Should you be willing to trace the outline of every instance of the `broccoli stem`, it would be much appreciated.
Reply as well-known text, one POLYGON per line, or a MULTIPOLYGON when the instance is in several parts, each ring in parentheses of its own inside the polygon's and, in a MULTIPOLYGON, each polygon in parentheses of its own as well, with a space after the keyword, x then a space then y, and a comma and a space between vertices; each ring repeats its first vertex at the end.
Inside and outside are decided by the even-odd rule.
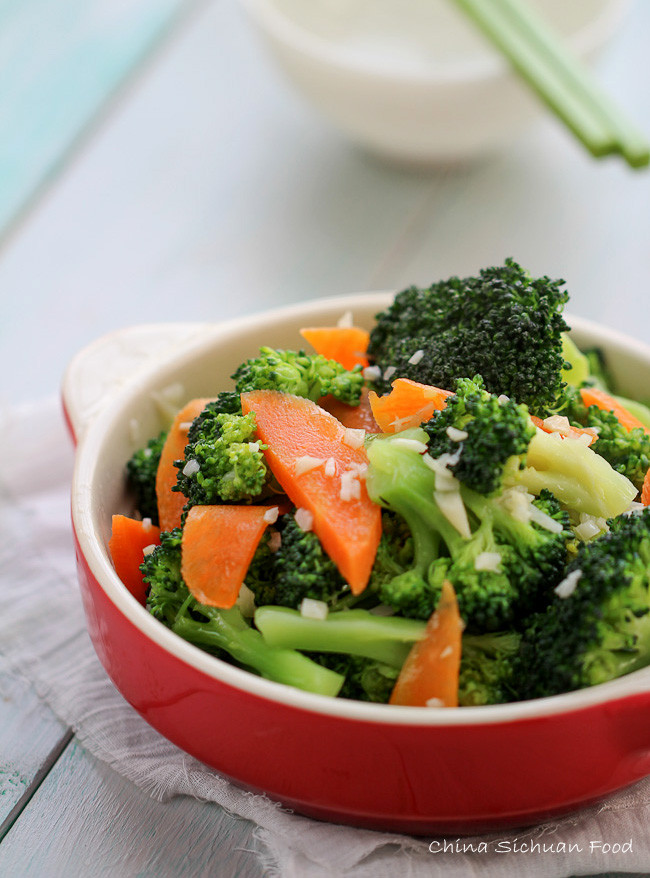
POLYGON ((490 533, 497 532, 505 536, 508 543, 523 548, 532 546, 535 542, 536 532, 530 528, 528 523, 519 520, 504 510, 500 505, 477 493, 463 486, 461 493, 464 502, 468 510, 483 524, 489 528, 490 533))
POLYGON ((320 665, 296 651, 271 645, 259 633, 248 625, 237 608, 225 610, 198 604, 191 598, 185 602, 171 628, 175 633, 197 646, 223 650, 239 663, 258 672, 264 678, 314 693, 335 697, 345 681, 343 676, 320 665), (187 613, 191 607, 210 620, 206 622, 197 621, 187 613))
POLYGON ((625 512, 637 495, 637 488, 623 475, 615 471, 607 461, 590 448, 576 441, 563 441, 555 434, 548 434, 539 430, 529 444, 525 468, 516 472, 513 477, 513 481, 524 486, 533 494, 538 494, 545 488, 551 491, 563 504, 575 510, 599 517, 612 518, 625 512))
POLYGON ((256 609, 255 624, 269 645, 316 652, 344 653, 376 660, 397 669, 401 667, 413 644, 422 637, 425 629, 425 622, 398 617, 380 616, 365 610, 359 609, 330 613, 325 620, 302 617, 299 611, 283 607, 268 606, 256 609))
MULTIPOLYGON (((464 539, 440 510, 434 499, 436 484, 436 474, 424 463, 421 455, 408 446, 400 446, 393 438, 373 437, 367 449, 371 467, 367 476, 366 485, 371 499, 390 509, 397 511, 407 522, 413 538, 416 569, 425 576, 431 563, 438 558, 440 538, 448 545, 459 548, 464 539)), ((400 432, 400 438, 413 439, 426 442, 428 438, 422 429, 414 429, 400 432)))

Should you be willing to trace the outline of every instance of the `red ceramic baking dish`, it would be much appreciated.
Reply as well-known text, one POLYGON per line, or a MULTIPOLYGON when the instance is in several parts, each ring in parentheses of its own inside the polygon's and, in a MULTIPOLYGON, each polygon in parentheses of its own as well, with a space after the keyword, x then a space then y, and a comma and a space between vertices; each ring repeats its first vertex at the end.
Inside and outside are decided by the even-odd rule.
MULTIPOLYGON (((418 834, 467 833, 532 824, 594 802, 650 773, 650 668, 587 690, 518 704, 440 710, 368 704, 318 696, 270 682, 214 658, 177 637, 154 619, 126 589, 114 572, 107 549, 113 512, 131 512, 123 468, 131 453, 161 428, 161 400, 179 404, 194 396, 210 396, 232 385, 228 378, 243 359, 257 353, 260 344, 292 348, 298 347, 300 326, 333 324, 350 309, 357 324, 371 327, 374 315, 389 303, 389 294, 363 294, 314 301, 219 325, 144 326, 108 336, 83 351, 69 366, 63 388, 64 406, 78 448, 71 500, 79 579, 90 634, 99 658, 119 691, 148 722, 179 747, 248 789, 259 791, 305 815, 353 825, 418 834)), ((646 395, 650 386, 650 348, 583 320, 569 318, 577 344, 598 344, 607 352, 611 368, 625 396, 646 395)))

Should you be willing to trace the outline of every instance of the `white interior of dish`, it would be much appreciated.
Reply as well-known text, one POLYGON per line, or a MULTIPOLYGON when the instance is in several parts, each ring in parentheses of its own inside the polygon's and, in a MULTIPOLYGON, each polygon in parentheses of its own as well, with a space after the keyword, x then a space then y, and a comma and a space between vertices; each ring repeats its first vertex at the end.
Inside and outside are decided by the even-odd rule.
MULTIPOLYGON (((334 325, 345 312, 351 310, 356 324, 371 328, 374 315, 390 301, 390 293, 356 295, 318 300, 207 328, 200 340, 181 345, 162 363, 144 369, 97 414, 81 439, 78 449, 72 492, 73 522, 87 563, 109 598, 146 637, 213 678, 257 695, 307 710, 376 722, 431 726, 443 724, 492 723, 547 716, 650 690, 650 668, 639 671, 611 683, 555 697, 515 704, 451 710, 393 707, 323 697, 269 682, 210 656, 173 634, 154 618, 129 594, 114 572, 107 549, 112 513, 131 513, 131 502, 125 488, 124 466, 133 451, 161 429, 160 411, 152 396, 179 381, 183 385, 185 398, 214 395, 233 386, 229 377, 241 361, 255 354, 261 344, 290 348, 302 347, 298 329, 307 325, 334 325)), ((568 317, 577 345, 599 345, 606 351, 609 364, 623 394, 632 397, 646 395, 650 386, 650 348, 614 332, 581 319, 568 317)), ((64 384, 64 401, 70 391, 64 384)))
MULTIPOLYGON (((250 14, 282 41, 305 53, 333 63, 373 71, 382 76, 406 76, 420 78, 452 79, 490 76, 505 69, 505 61, 493 50, 471 22, 447 0, 311 0, 243 0, 250 14)), ((562 0, 530 0, 554 29, 570 42, 579 54, 587 55, 600 46, 617 27, 626 2, 619 0, 578 0, 569 4, 562 0)))

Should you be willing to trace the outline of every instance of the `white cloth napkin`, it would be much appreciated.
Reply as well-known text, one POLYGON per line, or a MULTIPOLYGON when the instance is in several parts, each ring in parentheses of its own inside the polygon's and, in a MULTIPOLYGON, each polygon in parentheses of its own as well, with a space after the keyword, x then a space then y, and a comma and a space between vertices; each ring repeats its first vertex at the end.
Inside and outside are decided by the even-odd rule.
POLYGON ((352 878, 381 878, 430 876, 547 876, 551 878, 607 872, 650 873, 650 777, 609 799, 606 803, 531 830, 460 839, 456 837, 420 839, 321 823, 285 811, 267 798, 241 791, 207 767, 180 751, 146 724, 113 687, 93 651, 87 634, 77 586, 69 518, 69 492, 73 455, 57 400, 50 400, 4 413, 0 433, 0 650, 13 673, 25 675, 58 716, 72 727, 85 748, 161 802, 180 794, 214 802, 256 824, 266 874, 294 878, 317 876, 348 876, 352 878))

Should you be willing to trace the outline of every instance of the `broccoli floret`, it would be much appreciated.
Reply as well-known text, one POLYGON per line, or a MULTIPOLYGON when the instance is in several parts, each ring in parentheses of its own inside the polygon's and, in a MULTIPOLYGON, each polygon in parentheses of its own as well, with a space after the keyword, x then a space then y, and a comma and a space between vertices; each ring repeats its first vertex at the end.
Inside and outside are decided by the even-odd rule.
POLYGON ((413 536, 414 560, 412 567, 381 584, 380 599, 407 616, 425 619, 432 613, 445 577, 455 586, 461 613, 474 630, 494 630, 515 625, 522 615, 539 605, 541 589, 547 594, 562 576, 569 541, 574 539, 568 516, 582 513, 605 518, 625 512, 638 492, 633 484, 582 442, 542 431, 533 425, 526 407, 486 392, 479 377, 459 380, 457 392, 422 428, 370 439, 367 446, 370 465, 367 481, 370 498, 404 517, 413 536))
POLYGON ((346 593, 350 594, 349 587, 341 575, 336 565, 326 553, 317 535, 312 531, 305 531, 299 527, 293 515, 287 515, 282 518, 283 527, 280 531, 280 544, 273 557, 276 580, 276 596, 273 603, 283 606, 298 608, 304 597, 323 601, 334 607, 346 593))
POLYGON ((332 653, 313 653, 310 657, 346 678, 338 697, 376 703, 387 703, 389 699, 400 671, 383 663, 362 657, 332 653))
MULTIPOLYGON (((425 620, 429 618, 436 604, 436 599, 439 594, 442 580, 431 583, 427 572, 423 572, 419 567, 414 565, 412 569, 405 571, 382 584, 379 591, 381 602, 407 618, 425 620)), ((462 613, 467 612, 464 600, 462 606, 462 613)), ((441 573, 444 568, 440 567, 441 573)))
POLYGON ((309 355, 302 351, 275 350, 269 347, 261 347, 259 357, 248 360, 241 365, 232 376, 238 393, 256 390, 275 390, 292 394, 310 399, 316 402, 325 395, 330 395, 354 407, 359 404, 364 381, 361 366, 356 366, 351 370, 347 370, 337 362, 318 354, 309 355))
POLYGON ((391 581, 397 576, 404 573, 412 568, 414 563, 414 551, 412 535, 405 520, 400 516, 388 510, 382 510, 382 534, 378 547, 369 582, 366 590, 374 595, 380 594, 382 586, 386 583, 391 581))
POLYGON ((256 605, 272 604, 276 602, 276 578, 274 564, 275 551, 273 545, 274 535, 277 529, 273 526, 266 529, 249 564, 245 579, 246 586, 251 590, 256 605))
POLYGON ((179 470, 176 486, 172 490, 180 491, 187 499, 186 510, 196 505, 207 505, 226 502, 242 503, 255 500, 263 495, 270 482, 270 478, 263 452, 266 447, 256 440, 255 414, 228 414, 215 409, 201 413, 200 423, 194 422, 189 433, 184 459, 175 463, 179 470))
POLYGON ((185 640, 219 657, 225 658, 268 679, 320 694, 336 696, 344 682, 340 675, 324 667, 295 651, 271 646, 265 642, 260 633, 247 624, 238 607, 224 610, 201 604, 192 597, 181 575, 181 528, 176 528, 172 532, 162 532, 160 545, 144 559, 141 569, 144 581, 148 584, 147 609, 160 621, 185 640))
POLYGON ((156 491, 156 475, 163 446, 168 432, 163 430, 159 435, 149 440, 146 446, 137 450, 128 461, 126 466, 128 483, 135 493, 136 508, 143 518, 150 518, 155 525, 159 524, 156 491))
POLYGON ((402 433, 373 438, 368 444, 369 469, 366 482, 370 498, 403 517, 411 533, 414 557, 411 568, 379 583, 380 600, 406 616, 426 620, 434 610, 444 579, 449 579, 455 587, 461 614, 469 627, 475 630, 498 630, 512 625, 541 600, 540 591, 547 592, 562 576, 566 559, 566 542, 573 538, 568 516, 546 491, 537 501, 515 488, 491 498, 478 494, 455 481, 448 472, 440 473, 441 463, 429 457, 424 442, 419 447, 417 437, 428 438, 424 430, 409 430, 402 433))
POLYGON ((443 580, 448 579, 457 587, 459 605, 470 630, 493 631, 505 626, 518 625, 533 610, 545 605, 550 598, 552 586, 562 578, 567 559, 567 545, 573 538, 569 516, 550 492, 544 491, 536 499, 506 492, 493 502, 463 488, 460 495, 472 518, 479 522, 471 537, 454 550, 451 559, 440 558, 429 569, 429 580, 437 603, 443 580))
POLYGON ((317 535, 312 531, 304 531, 298 526, 292 513, 280 517, 274 529, 275 534, 265 535, 253 558, 246 577, 246 583, 253 593, 257 606, 272 604, 286 607, 299 608, 303 599, 307 598, 326 602, 332 609, 348 605, 353 599, 350 589, 335 564, 326 553, 317 535))
POLYGON ((517 700, 516 660, 519 652, 521 637, 520 633, 513 631, 480 634, 463 634, 459 682, 459 706, 476 706, 505 703, 517 700))
POLYGON ((478 276, 463 279, 453 277, 424 289, 411 287, 398 294, 390 307, 378 315, 370 337, 368 355, 383 373, 390 372, 376 384, 379 392, 388 392, 392 379, 402 377, 454 391, 459 378, 481 374, 490 393, 506 395, 528 405, 535 414, 542 416, 549 410, 554 410, 562 398, 564 383, 563 333, 569 329, 561 313, 568 298, 561 280, 551 280, 547 277, 533 278, 511 258, 503 266, 484 269, 478 276))
POLYGON ((522 697, 534 698, 578 689, 609 681, 650 664, 650 508, 611 521, 608 533, 580 546, 577 556, 567 568, 567 576, 558 587, 553 601, 546 611, 534 616, 524 633, 518 673, 522 682, 522 697))
POLYGON ((242 414, 241 399, 239 394, 234 391, 226 391, 218 394, 215 400, 207 403, 204 409, 193 421, 188 432, 188 443, 192 444, 213 434, 216 416, 222 414, 237 415, 242 414))
MULTIPOLYGON (((510 580, 521 583, 520 604, 524 615, 548 603, 553 585, 563 577, 568 548, 574 541, 570 517, 553 494, 545 489, 531 502, 530 497, 524 497, 515 490, 505 490, 491 509, 494 516, 494 526, 499 538, 504 567, 510 580)), ((471 507, 471 497, 467 502, 471 507)))
MULTIPOLYGON (((485 495, 515 486, 523 488, 537 496, 546 489, 552 492, 569 512, 607 518, 627 511, 638 490, 624 474, 615 470, 606 459, 580 440, 545 431, 534 426, 527 413, 526 407, 486 393, 482 388, 481 379, 477 377, 472 381, 461 378, 457 394, 448 398, 446 407, 423 426, 430 455, 465 486, 485 495)), ((567 412, 572 411, 575 420, 580 394, 571 387, 567 392, 567 412)))
POLYGON ((152 615, 169 627, 173 625, 180 607, 189 595, 181 576, 181 548, 182 532, 181 528, 174 528, 171 532, 163 531, 160 535, 160 545, 150 554, 145 556, 140 568, 144 582, 149 584, 147 599, 147 608, 152 615))
POLYGON ((523 456, 535 431, 527 407, 486 392, 481 375, 472 379, 462 379, 458 381, 455 395, 449 397, 445 408, 435 412, 432 419, 422 426, 428 436, 428 452, 434 459, 448 454, 447 467, 454 477, 473 490, 486 495, 493 493, 501 488, 504 468, 512 456, 523 456))
MULTIPOLYGON (((430 616, 440 596, 443 582, 449 579, 456 591, 460 613, 470 631, 492 631, 514 623, 523 609, 524 594, 530 590, 529 584, 524 581, 520 582, 510 577, 505 559, 510 553, 510 547, 501 545, 497 539, 490 510, 486 509, 486 513, 470 539, 445 540, 445 549, 451 553, 451 557, 441 557, 430 566, 428 578, 432 603, 425 611, 430 616), (497 559, 484 569, 481 565, 481 558, 497 559)), ((390 597, 385 589, 385 599, 390 597)))
MULTIPOLYGON (((352 673, 352 681, 358 685, 361 690, 357 696, 357 700, 364 700, 381 703, 386 703, 389 699, 399 674, 398 670, 382 663, 365 660, 357 660, 356 673, 352 673)), ((347 672, 346 683, 351 673, 347 672)))
POLYGON ((293 514, 282 515, 276 524, 265 533, 248 568, 246 584, 253 593, 257 606, 274 605, 298 609, 305 598, 323 601, 332 610, 361 606, 377 605, 381 583, 412 566, 413 551, 410 533, 402 518, 386 511, 382 515, 383 532, 368 586, 361 595, 354 596, 337 567, 325 551, 317 535, 312 531, 304 531, 297 525, 293 514))

